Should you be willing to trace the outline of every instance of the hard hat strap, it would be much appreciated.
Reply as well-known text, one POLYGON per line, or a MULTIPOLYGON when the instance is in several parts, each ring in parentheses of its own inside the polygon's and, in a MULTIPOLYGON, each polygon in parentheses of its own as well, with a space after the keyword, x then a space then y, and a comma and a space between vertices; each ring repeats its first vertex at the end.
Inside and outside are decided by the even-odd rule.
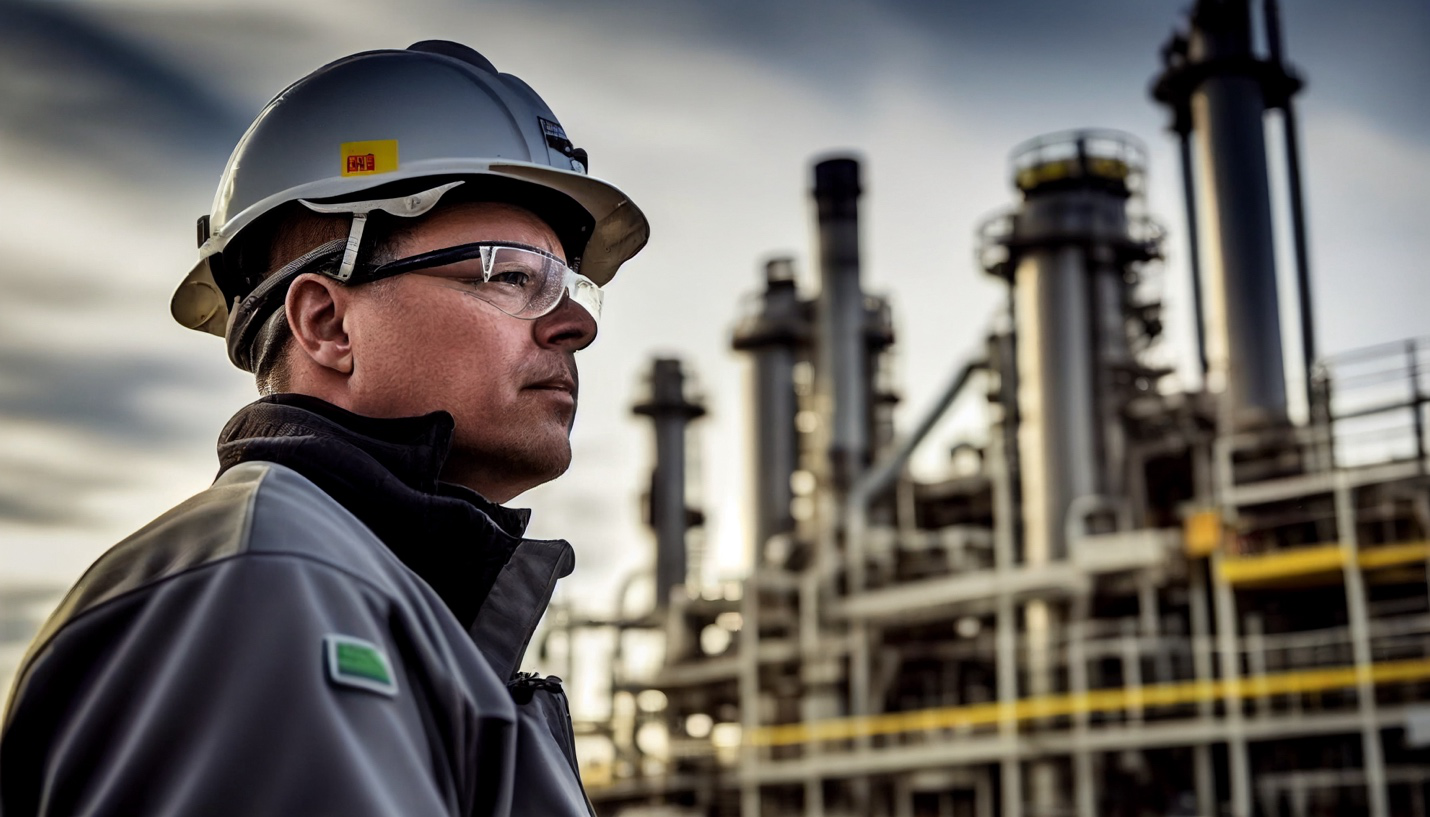
POLYGON ((345 243, 343 239, 335 239, 316 247, 285 265, 276 272, 266 278, 246 297, 231 308, 226 334, 230 360, 241 369, 252 372, 254 357, 252 346, 263 325, 275 309, 282 308, 288 290, 295 278, 305 272, 319 271, 314 268, 329 262, 342 249, 345 243))
POLYGON ((347 283, 352 276, 358 261, 358 254, 364 230, 367 220, 367 213, 360 212, 354 214, 349 233, 345 246, 343 258, 335 277, 339 282, 347 283))

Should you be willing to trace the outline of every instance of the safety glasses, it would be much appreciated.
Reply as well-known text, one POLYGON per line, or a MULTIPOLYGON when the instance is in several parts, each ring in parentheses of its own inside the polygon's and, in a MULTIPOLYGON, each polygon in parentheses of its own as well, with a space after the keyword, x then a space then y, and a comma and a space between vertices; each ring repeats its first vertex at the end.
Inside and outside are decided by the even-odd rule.
POLYGON ((376 280, 400 274, 419 273, 490 304, 506 314, 523 320, 533 320, 554 311, 566 294, 599 322, 603 293, 593 281, 571 269, 559 258, 539 248, 519 244, 487 241, 459 245, 399 259, 380 265, 361 277, 365 280, 376 280))

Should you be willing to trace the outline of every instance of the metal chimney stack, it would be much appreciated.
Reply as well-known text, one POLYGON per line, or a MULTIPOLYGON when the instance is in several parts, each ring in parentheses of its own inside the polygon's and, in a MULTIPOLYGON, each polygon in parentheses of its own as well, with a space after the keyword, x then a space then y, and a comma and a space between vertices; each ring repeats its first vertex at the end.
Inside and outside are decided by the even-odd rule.
POLYGON ((654 425, 656 464, 653 474, 649 501, 650 523, 656 534, 656 607, 662 610, 667 607, 672 588, 685 584, 687 576, 687 530, 691 527, 693 515, 686 505, 686 430, 690 421, 705 414, 705 408, 685 395, 685 376, 679 359, 656 359, 651 369, 649 398, 633 407, 634 414, 650 417, 654 425))
POLYGON ((801 349, 808 344, 810 328, 804 305, 799 296, 792 260, 788 258, 770 259, 765 268, 766 287, 759 310, 742 321, 733 336, 733 349, 751 353, 754 359, 752 406, 755 440, 752 454, 753 524, 756 558, 763 557, 763 548, 772 536, 790 531, 795 527, 790 505, 793 497, 790 479, 798 464, 798 440, 795 423, 799 405, 794 380, 794 367, 801 349))
POLYGON ((1146 219, 1129 219, 1129 204, 1137 197, 1145 161, 1143 149, 1129 135, 1090 130, 1054 134, 1026 142, 1013 151, 1014 179, 1024 201, 1010 219, 994 220, 985 230, 984 242, 1002 245, 1007 258, 988 269, 1011 283, 1016 315, 1019 434, 1024 524, 1023 562, 1043 565, 1066 557, 1069 531, 1083 531, 1110 510, 1103 500, 1124 494, 1125 431, 1122 419, 1127 374, 1135 370, 1126 327, 1131 300, 1129 266, 1157 256, 1156 231, 1146 219))
POLYGON ((821 289, 817 302, 818 346, 815 385, 822 420, 829 425, 825 435, 833 484, 842 492, 868 464, 871 398, 865 335, 865 302, 861 287, 858 225, 859 163, 853 158, 834 158, 821 161, 814 167, 819 242, 821 289))
MULTIPOLYGON (((1222 394, 1223 418, 1228 430, 1285 423, 1287 406, 1264 116, 1270 107, 1285 107, 1301 83, 1276 61, 1261 60, 1254 52, 1249 0, 1199 0, 1191 13, 1189 33, 1174 37, 1162 51, 1167 68, 1154 85, 1154 96, 1173 109, 1173 129, 1182 136, 1191 234, 1197 235, 1197 217, 1205 214, 1205 310, 1200 328, 1205 342, 1208 390, 1222 394), (1193 201, 1198 193, 1203 200, 1200 214, 1193 201), (1193 146, 1196 159, 1195 170, 1190 160, 1193 146)), ((1300 273, 1304 356, 1314 355, 1299 200, 1293 202, 1300 273)), ((1290 169, 1298 188, 1300 171, 1294 165, 1290 169)))

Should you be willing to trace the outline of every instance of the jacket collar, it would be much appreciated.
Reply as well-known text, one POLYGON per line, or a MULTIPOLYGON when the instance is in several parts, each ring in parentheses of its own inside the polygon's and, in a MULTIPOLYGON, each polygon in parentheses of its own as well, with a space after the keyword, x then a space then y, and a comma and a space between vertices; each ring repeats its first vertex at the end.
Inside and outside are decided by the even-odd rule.
POLYGON ((453 420, 446 412, 396 419, 364 417, 306 395, 283 394, 265 397, 239 411, 221 432, 218 447, 220 474, 243 461, 267 461, 287 466, 309 479, 367 525, 403 563, 435 589, 503 678, 515 672, 536 623, 548 603, 556 580, 569 574, 574 562, 567 542, 522 540, 531 512, 505 508, 466 488, 438 479, 452 442, 453 420))
MULTIPOLYGON (((255 451, 281 454, 291 447, 294 439, 353 449, 348 453, 365 455, 413 491, 452 497, 476 506, 511 536, 521 536, 529 522, 530 510, 503 507, 462 486, 441 482, 439 477, 451 445, 454 422, 450 414, 441 410, 417 417, 377 418, 356 414, 319 399, 302 394, 278 394, 265 397, 239 411, 222 430, 219 441, 220 473, 241 461, 267 458, 251 456, 255 451)), ((301 472, 302 468, 283 462, 301 472)))

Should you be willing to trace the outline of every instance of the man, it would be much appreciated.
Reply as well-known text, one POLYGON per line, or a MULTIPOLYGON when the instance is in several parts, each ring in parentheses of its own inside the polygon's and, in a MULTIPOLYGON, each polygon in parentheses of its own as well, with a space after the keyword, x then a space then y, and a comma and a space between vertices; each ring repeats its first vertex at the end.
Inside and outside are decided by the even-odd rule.
POLYGON ((20 670, 0 738, 0 812, 9 817, 34 814, 579 815, 590 813, 577 773, 570 722, 559 681, 517 671, 555 582, 573 567, 569 544, 521 539, 528 515, 499 505, 565 471, 578 388, 574 354, 594 340, 602 286, 647 240, 645 217, 618 189, 586 175, 586 159, 533 90, 462 45, 426 41, 406 50, 357 54, 307 75, 273 100, 239 143, 220 182, 212 213, 200 219, 200 261, 173 298, 173 314, 184 325, 225 336, 232 362, 256 374, 264 398, 239 412, 220 435, 218 481, 112 549, 81 579, 40 634, 20 670))

